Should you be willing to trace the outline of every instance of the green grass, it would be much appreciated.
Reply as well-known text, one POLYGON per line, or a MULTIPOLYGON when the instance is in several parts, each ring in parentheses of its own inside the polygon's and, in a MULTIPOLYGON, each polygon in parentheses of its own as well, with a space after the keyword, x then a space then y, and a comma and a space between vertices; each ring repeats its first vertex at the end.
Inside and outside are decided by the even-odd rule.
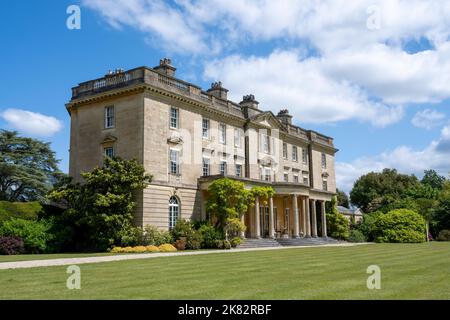
POLYGON ((12 218, 12 217, 32 220, 36 219, 37 215, 42 209, 42 205, 38 202, 18 202, 0 201, 0 222, 12 218))
POLYGON ((426 243, 422 244, 378 244, 349 247, 324 247, 211 254, 192 256, 167 257, 81 265, 81 290, 67 290, 66 285, 66 267, 53 267, 11 270, 0 270, 0 299, 7 299, 450 299, 450 243, 426 243), (368 290, 366 286, 367 274, 367 266, 376 264, 381 268, 381 290, 368 290))
POLYGON ((97 256, 101 256, 116 255, 112 253, 103 252, 105 253, 73 253, 51 254, 33 254, 11 255, 0 255, 0 262, 28 261, 33 260, 46 260, 50 259, 69 258, 93 257, 97 256))

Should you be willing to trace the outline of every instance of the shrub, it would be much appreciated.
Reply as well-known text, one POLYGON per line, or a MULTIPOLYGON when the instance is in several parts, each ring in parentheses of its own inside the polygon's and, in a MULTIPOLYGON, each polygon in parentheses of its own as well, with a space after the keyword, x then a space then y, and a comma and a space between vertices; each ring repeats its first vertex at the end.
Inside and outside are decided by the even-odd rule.
POLYGON ((231 249, 231 245, 230 241, 227 240, 223 240, 223 248, 226 249, 231 249))
POLYGON ((173 238, 175 241, 182 238, 186 238, 186 249, 196 250, 201 247, 202 240, 202 236, 199 231, 195 230, 193 223, 183 219, 177 221, 175 226, 171 231, 173 238))
POLYGON ((375 240, 374 229, 375 222, 379 216, 385 214, 380 211, 374 211, 376 212, 368 213, 363 214, 363 218, 361 223, 356 225, 356 228, 363 233, 366 239, 366 241, 370 241, 370 242, 375 240))
POLYGON ((43 221, 36 221, 20 219, 16 218, 11 219, 3 222, 3 224, 0 228, 0 236, 14 236, 23 239, 25 251, 31 253, 39 253, 47 251, 47 243, 52 237, 49 232, 50 226, 47 222, 43 221))
POLYGON ((438 241, 450 241, 450 230, 441 230, 439 233, 438 237, 437 238, 438 241))
POLYGON ((121 231, 121 236, 120 244, 122 247, 133 246, 142 245, 143 243, 143 233, 142 228, 129 226, 129 227, 121 231))
POLYGON ((218 249, 223 249, 224 247, 224 240, 216 240, 215 243, 215 247, 218 249))
POLYGON ((425 221, 422 216, 412 210, 404 209, 400 209, 396 210, 393 210, 385 214, 378 216, 374 224, 374 234, 376 242, 409 243, 417 243, 425 241, 425 221))
POLYGON ((242 243, 242 241, 240 237, 235 237, 231 239, 230 244, 231 242, 231 247, 235 248, 236 247, 240 244, 242 243))
POLYGON ((148 245, 150 246, 146 246, 147 253, 148 252, 152 253, 154 252, 158 252, 160 251, 158 247, 153 245, 148 245))
POLYGON ((186 246, 186 238, 184 237, 179 238, 181 239, 176 240, 175 245, 175 246, 177 250, 181 250, 181 251, 185 250, 186 246))
POLYGON ((0 237, 0 254, 5 255, 10 255, 19 254, 24 252, 24 243, 22 239, 18 237, 10 236, 2 236, 4 237, 0 237))
POLYGON ((161 252, 176 252, 177 250, 173 245, 169 244, 163 244, 158 247, 158 248, 160 251, 161 252))
POLYGON ((159 230, 156 226, 148 225, 144 227, 142 244, 147 245, 151 245, 158 246, 165 243, 171 243, 173 242, 173 238, 171 232, 163 230, 159 230))
POLYGON ((327 234, 332 237, 338 239, 346 240, 349 235, 349 222, 342 214, 338 212, 336 205, 337 200, 335 195, 332 199, 330 206, 330 212, 326 212, 327 228, 327 234))
POLYGON ((221 240, 223 239, 223 235, 221 231, 217 230, 214 226, 208 223, 209 224, 204 224, 199 227, 198 230, 202 237, 202 241, 201 246, 203 248, 217 248, 216 240, 221 240))
POLYGON ((361 242, 365 242, 366 240, 365 236, 364 235, 360 230, 354 229, 355 230, 351 230, 349 236, 348 241, 350 242, 354 242, 356 243, 361 242))

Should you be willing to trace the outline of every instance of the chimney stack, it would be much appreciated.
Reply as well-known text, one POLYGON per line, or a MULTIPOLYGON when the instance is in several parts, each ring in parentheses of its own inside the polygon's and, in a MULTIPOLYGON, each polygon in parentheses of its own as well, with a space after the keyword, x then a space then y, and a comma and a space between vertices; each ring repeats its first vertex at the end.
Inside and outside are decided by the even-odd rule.
POLYGON ((162 74, 164 74, 168 76, 174 77, 175 75, 176 68, 171 65, 171 59, 167 58, 162 58, 164 59, 160 59, 160 61, 159 66, 154 67, 153 69, 158 72, 162 74))
POLYGON ((225 100, 227 100, 227 95, 228 89, 224 89, 226 88, 222 87, 222 84, 219 80, 219 82, 215 82, 211 84, 211 88, 207 90, 207 93, 215 97, 225 100))
POLYGON ((239 103, 241 107, 248 107, 256 109, 258 109, 259 102, 255 100, 255 96, 252 94, 247 95, 243 96, 243 100, 239 103))
POLYGON ((292 124, 292 115, 290 115, 288 109, 281 109, 277 115, 277 117, 283 124, 288 125, 292 124))

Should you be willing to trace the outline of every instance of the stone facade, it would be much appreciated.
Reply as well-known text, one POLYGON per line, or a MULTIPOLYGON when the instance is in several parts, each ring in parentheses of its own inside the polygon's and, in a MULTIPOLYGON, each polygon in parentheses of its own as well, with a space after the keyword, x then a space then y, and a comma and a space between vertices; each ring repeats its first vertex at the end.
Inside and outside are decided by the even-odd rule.
POLYGON ((207 215, 204 207, 208 185, 218 177, 226 176, 244 181, 249 188, 255 185, 272 185, 277 193, 268 206, 257 205, 243 218, 247 226, 246 236, 254 237, 267 236, 282 236, 317 235, 317 227, 324 234, 323 208, 325 201, 329 201, 335 192, 334 156, 336 151, 331 138, 311 130, 305 130, 292 124, 292 119, 287 110, 282 110, 276 115, 269 111, 262 111, 253 95, 246 95, 239 104, 227 99, 227 91, 220 82, 212 84, 211 88, 205 92, 200 87, 175 78, 175 69, 166 58, 155 68, 141 67, 127 71, 117 70, 97 79, 82 83, 72 89, 72 99, 66 106, 71 116, 70 175, 77 181, 81 180, 80 173, 102 165, 105 154, 112 154, 127 159, 136 158, 153 177, 152 184, 137 195, 136 225, 150 224, 167 229, 174 218, 205 219, 207 215))

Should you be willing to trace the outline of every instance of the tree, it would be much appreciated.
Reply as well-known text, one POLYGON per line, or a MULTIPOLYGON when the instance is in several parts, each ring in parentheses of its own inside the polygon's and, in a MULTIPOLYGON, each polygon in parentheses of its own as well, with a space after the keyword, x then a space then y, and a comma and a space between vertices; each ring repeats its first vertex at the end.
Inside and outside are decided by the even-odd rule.
POLYGON ((338 239, 346 240, 349 236, 349 221, 340 213, 338 211, 336 207, 337 203, 337 199, 335 195, 332 199, 330 206, 330 211, 326 212, 327 226, 327 234, 332 237, 338 239))
POLYGON ((446 181, 445 177, 438 175, 436 171, 431 169, 430 170, 426 170, 424 171, 424 175, 421 181, 422 185, 427 185, 434 189, 442 190, 444 185, 445 180, 446 181))
POLYGON ((56 160, 55 153, 50 149, 50 144, 30 138, 20 137, 17 132, 0 130, 0 200, 13 201, 28 201, 41 200, 45 198, 45 194, 51 189, 53 184, 57 183, 64 175, 59 170, 57 166, 59 160, 56 160))
POLYGON ((121 238, 132 226, 135 203, 133 199, 136 191, 141 190, 151 181, 151 176, 145 173, 144 167, 135 160, 126 160, 106 158, 103 168, 97 168, 90 172, 82 174, 83 183, 70 183, 53 190, 49 196, 51 200, 65 204, 68 208, 60 215, 53 216, 55 226, 58 232, 63 234, 63 247, 68 247, 73 250, 87 249, 94 250, 103 250, 111 246, 120 244, 121 238))
POLYGON ((438 199, 438 203, 433 213, 431 225, 432 232, 435 236, 442 230, 450 229, 450 181, 445 181, 442 191, 439 195, 438 199))
POLYGON ((228 231, 245 231, 245 226, 241 223, 240 219, 247 211, 250 203, 252 203, 252 191, 245 189, 244 183, 242 182, 226 178, 216 179, 209 187, 208 190, 209 196, 206 205, 207 212, 209 213, 211 220, 216 229, 223 231, 227 237, 228 231))
POLYGON ((363 212, 371 212, 379 210, 385 211, 391 205, 400 199, 405 198, 409 189, 420 184, 416 176, 410 175, 400 174, 394 169, 385 169, 380 173, 372 172, 362 176, 356 181, 353 188, 350 193, 351 202, 361 208, 363 212))
POLYGON ((337 203, 338 206, 342 206, 346 208, 349 208, 349 198, 347 194, 345 192, 338 189, 336 189, 337 203))
POLYGON ((374 224, 374 234, 376 243, 377 242, 412 243, 425 242, 425 221, 422 216, 412 210, 404 209, 400 209, 398 210, 394 210, 378 216, 374 224))

